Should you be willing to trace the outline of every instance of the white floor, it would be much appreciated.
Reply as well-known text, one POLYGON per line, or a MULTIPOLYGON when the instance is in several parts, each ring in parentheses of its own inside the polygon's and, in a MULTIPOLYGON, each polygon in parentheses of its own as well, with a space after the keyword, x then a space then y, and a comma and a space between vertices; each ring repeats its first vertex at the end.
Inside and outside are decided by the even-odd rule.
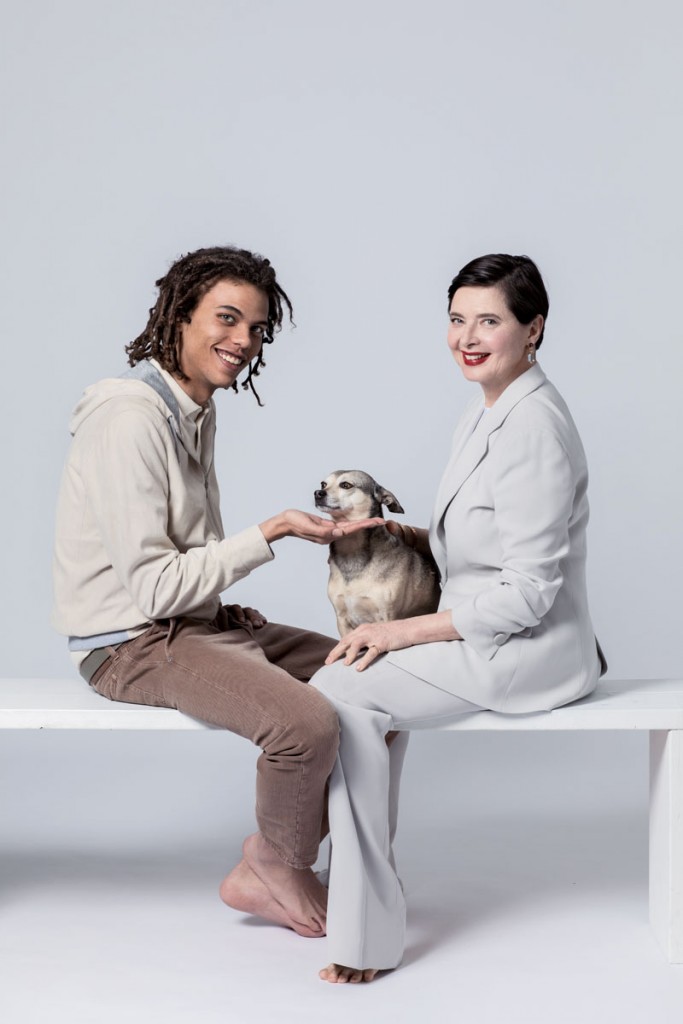
POLYGON ((420 1022, 455 1020, 464 1024, 674 1023, 683 1019, 683 968, 667 965, 650 932, 647 917, 646 752, 642 736, 610 736, 608 746, 591 737, 458 737, 427 734, 415 736, 406 769, 399 857, 410 908, 409 945, 403 967, 368 986, 329 986, 317 980, 316 970, 326 962, 325 940, 307 940, 227 910, 216 897, 217 883, 239 853, 239 836, 251 826, 246 788, 253 757, 244 745, 236 756, 221 736, 153 742, 136 736, 125 741, 125 765, 121 762, 122 736, 5 736, 0 754, 0 812, 5 840, 0 859, 0 1018, 4 1024, 114 1024, 215 1024, 304 1020, 420 1022), (195 809, 218 794, 216 771, 231 768, 229 820, 216 834, 195 809), (204 779, 205 792, 197 799, 197 779, 204 779), (172 828, 183 817, 183 836, 172 828))

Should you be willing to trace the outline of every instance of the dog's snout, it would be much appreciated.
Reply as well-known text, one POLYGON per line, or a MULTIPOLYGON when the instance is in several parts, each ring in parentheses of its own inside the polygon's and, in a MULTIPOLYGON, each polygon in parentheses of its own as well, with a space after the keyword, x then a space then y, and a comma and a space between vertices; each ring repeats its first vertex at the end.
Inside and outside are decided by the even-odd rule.
POLYGON ((321 489, 318 489, 314 491, 314 497, 316 501, 320 500, 324 497, 325 493, 325 491, 321 489))

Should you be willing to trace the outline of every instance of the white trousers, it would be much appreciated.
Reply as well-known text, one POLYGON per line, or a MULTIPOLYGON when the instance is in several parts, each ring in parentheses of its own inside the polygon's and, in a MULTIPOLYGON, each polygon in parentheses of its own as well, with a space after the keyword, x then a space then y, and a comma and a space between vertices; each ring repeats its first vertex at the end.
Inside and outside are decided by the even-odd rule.
POLYGON ((310 682, 335 706, 342 727, 339 753, 330 779, 329 816, 332 846, 327 924, 329 960, 348 967, 387 969, 396 967, 402 959, 405 942, 405 901, 393 859, 392 844, 396 827, 400 776, 408 738, 407 730, 434 727, 481 708, 432 685, 380 658, 363 672, 339 662, 319 670, 310 682), (387 732, 401 730, 389 748, 386 742, 387 732))

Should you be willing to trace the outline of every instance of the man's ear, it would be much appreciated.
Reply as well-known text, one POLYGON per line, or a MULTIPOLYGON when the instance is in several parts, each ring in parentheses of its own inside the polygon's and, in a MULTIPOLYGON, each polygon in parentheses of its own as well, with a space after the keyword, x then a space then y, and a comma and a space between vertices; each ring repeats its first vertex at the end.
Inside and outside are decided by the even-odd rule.
POLYGON ((404 514, 404 510, 398 500, 393 493, 378 485, 377 497, 381 504, 385 505, 390 512, 404 514))

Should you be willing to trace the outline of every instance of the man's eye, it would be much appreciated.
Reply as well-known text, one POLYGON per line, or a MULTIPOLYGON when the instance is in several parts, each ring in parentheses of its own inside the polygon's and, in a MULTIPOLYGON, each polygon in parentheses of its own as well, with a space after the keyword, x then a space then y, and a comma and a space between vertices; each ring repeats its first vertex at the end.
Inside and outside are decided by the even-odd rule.
POLYGON ((265 328, 261 326, 254 326, 252 329, 252 333, 253 333, 260 337, 263 337, 265 333, 265 328))
POLYGON ((229 314, 219 314, 219 318, 224 322, 231 325, 234 325, 236 321, 233 315, 229 314))
POLYGON ((351 489, 353 486, 350 482, 344 481, 339 484, 339 485, 341 489, 351 489))

